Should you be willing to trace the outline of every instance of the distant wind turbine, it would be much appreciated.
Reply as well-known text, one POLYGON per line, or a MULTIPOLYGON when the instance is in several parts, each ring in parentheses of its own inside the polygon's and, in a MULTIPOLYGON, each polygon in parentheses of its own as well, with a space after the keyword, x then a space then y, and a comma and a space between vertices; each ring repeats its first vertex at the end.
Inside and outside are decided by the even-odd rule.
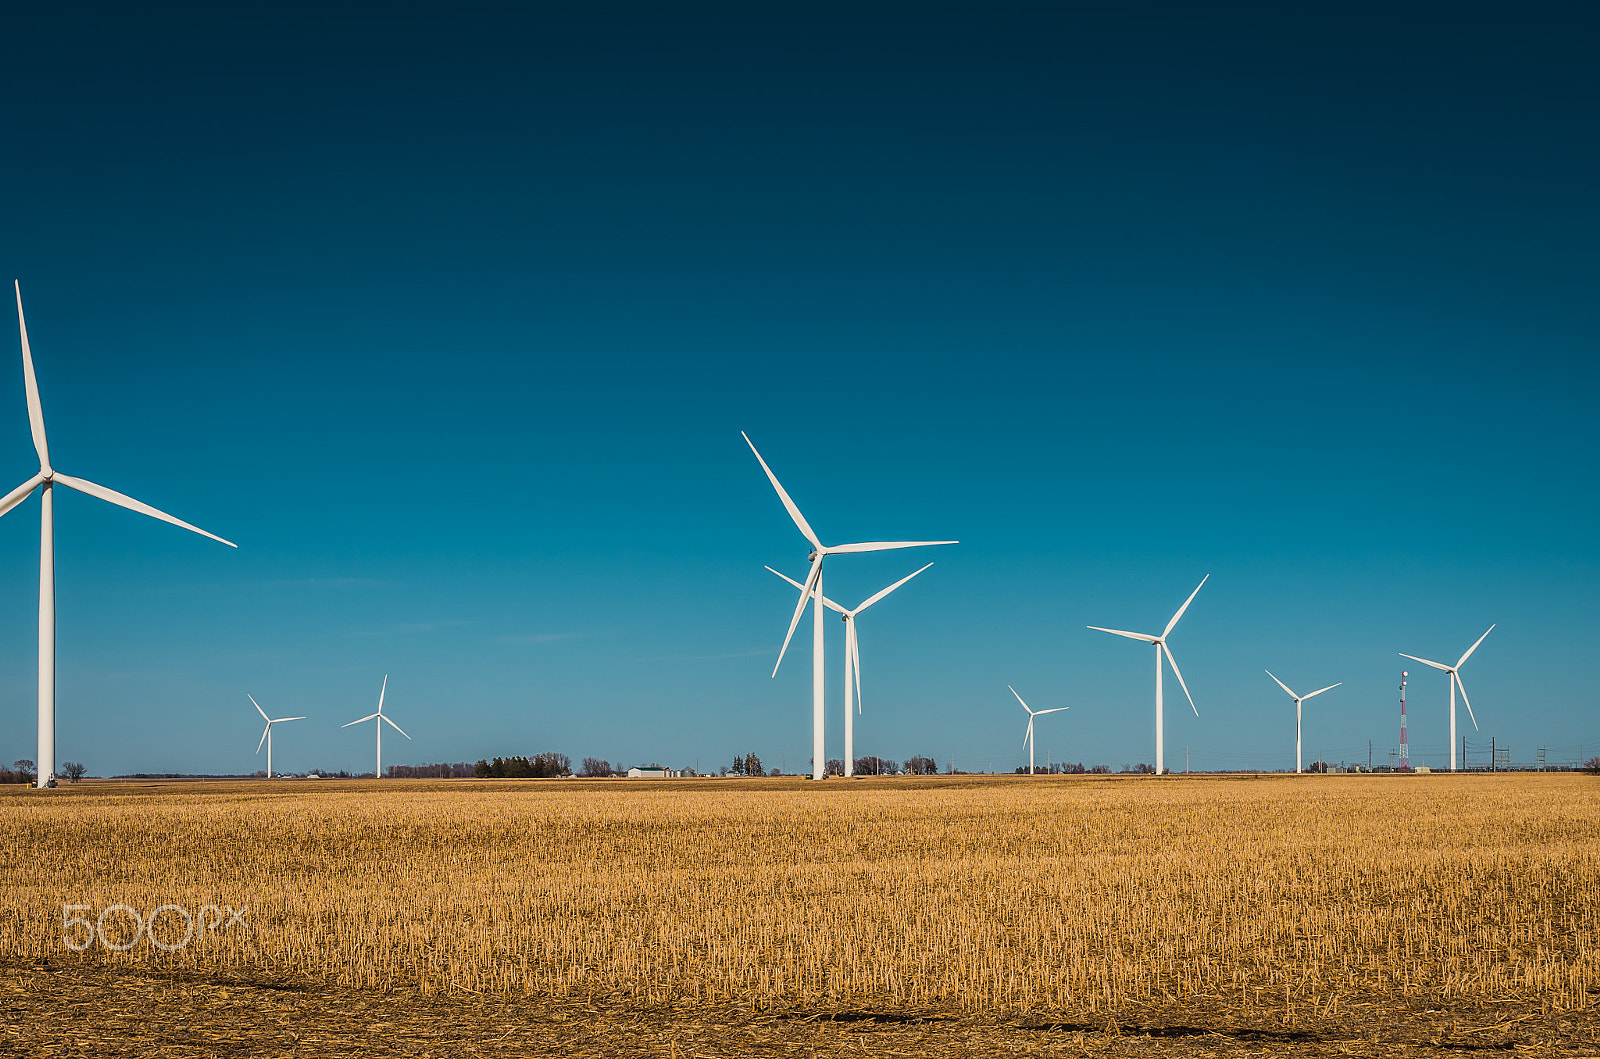
POLYGON ((55 787, 56 635, 53 485, 58 484, 185 529, 236 548, 233 543, 111 489, 55 471, 51 465, 40 399, 20 295, 20 282, 15 284, 26 399, 33 442, 40 462, 39 472, 0 500, 0 517, 18 505, 42 485, 38 641, 38 788, 55 787))
MULTIPOLYGON (((876 593, 853 609, 846 609, 825 596, 821 597, 825 606, 841 615, 846 627, 845 688, 845 750, 844 773, 847 778, 853 776, 853 714, 859 711, 860 693, 860 660, 858 635, 855 620, 857 616, 934 564, 930 563, 876 593), (852 694, 856 700, 853 707, 852 694)), ((767 569, 798 589, 805 590, 801 583, 768 566, 767 569)))
POLYGON ((266 727, 258 744, 257 753, 260 752, 262 743, 265 743, 267 751, 267 765, 266 772, 269 779, 273 777, 272 762, 272 745, 271 734, 273 725, 295 720, 307 719, 303 716, 272 719, 268 717, 253 697, 247 694, 247 696, 266 722, 266 727))
POLYGON ((1294 700, 1296 707, 1296 774, 1302 774, 1302 732, 1301 728, 1302 708, 1302 703, 1308 699, 1339 686, 1342 682, 1315 691, 1303 696, 1297 695, 1285 684, 1268 671, 1263 670, 1294 700))
POLYGON ((1173 617, 1159 636, 1091 626, 1087 628, 1153 644, 1156 648, 1155 697, 1156 713, 1155 748, 1156 756, 1156 775, 1164 775, 1163 657, 1163 653, 1184 691, 1196 716, 1198 712, 1166 640, 1209 577, 1208 573, 1173 617))
POLYGON ((341 726, 345 728, 371 720, 376 719, 376 765, 375 778, 382 778, 381 755, 383 723, 387 723, 408 740, 412 738, 406 733, 386 715, 382 711, 387 679, 386 674, 381 688, 377 712, 341 726))
POLYGON ((1024 742, 1029 751, 1029 776, 1034 775, 1034 720, 1038 716, 1069 709, 1069 707, 1054 708, 1035 711, 1031 709, 1013 687, 1007 685, 1009 689, 1029 715, 1029 719, 1024 742))
POLYGON ((1452 666, 1403 653, 1400 655, 1449 673, 1450 691, 1450 771, 1457 771, 1456 712, 1456 692, 1458 687, 1476 731, 1478 727, 1469 700, 1459 674, 1459 669, 1474 652, 1496 625, 1492 623, 1488 630, 1459 658, 1456 664, 1452 666))
MULTIPOLYGON (((824 546, 747 435, 741 432, 796 526, 812 547, 808 560, 813 565, 804 584, 773 673, 774 678, 807 603, 814 596, 822 598, 822 566, 825 556, 832 555, 953 544, 958 541, 911 541, 864 543, 824 546)), ((813 655, 813 780, 824 779, 826 764, 824 734, 825 678, 822 606, 814 606, 813 655)))

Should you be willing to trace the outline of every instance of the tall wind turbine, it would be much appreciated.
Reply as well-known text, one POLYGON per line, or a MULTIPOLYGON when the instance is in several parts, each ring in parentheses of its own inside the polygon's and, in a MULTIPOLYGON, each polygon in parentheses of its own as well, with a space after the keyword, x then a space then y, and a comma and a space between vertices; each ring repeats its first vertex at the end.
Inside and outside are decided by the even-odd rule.
POLYGON ((386 715, 382 711, 387 679, 386 674, 381 688, 377 712, 341 726, 343 728, 376 719, 376 763, 375 778, 382 778, 381 757, 383 723, 387 723, 408 740, 412 738, 406 733, 386 715))
POLYGON ((1029 715, 1029 720, 1024 741, 1029 751, 1029 776, 1034 775, 1034 720, 1038 716, 1069 709, 1069 707, 1054 708, 1035 711, 1031 709, 1013 687, 1007 685, 1009 689, 1029 715))
POLYGON ((1268 671, 1263 670, 1294 700, 1296 707, 1296 774, 1302 774, 1302 732, 1301 728, 1302 706, 1303 701, 1339 686, 1342 682, 1318 690, 1303 696, 1297 695, 1285 684, 1268 671))
POLYGON ((267 751, 267 778, 272 778, 272 743, 271 739, 272 725, 294 720, 307 719, 303 716, 273 719, 268 717, 253 697, 247 694, 247 696, 266 722, 266 726, 261 739, 258 743, 257 753, 260 752, 262 743, 265 743, 267 751))
POLYGON ((1173 616, 1159 636, 1091 626, 1087 628, 1153 644, 1156 649, 1155 691, 1156 720, 1155 740, 1156 762, 1156 775, 1164 775, 1163 656, 1170 665, 1198 718, 1198 711, 1189 692, 1174 658, 1166 641, 1188 607, 1208 578, 1208 574, 1173 616))
MULTIPOLYGON (((812 547, 808 560, 812 565, 804 585, 772 675, 776 674, 808 600, 813 596, 822 599, 822 566, 824 558, 829 555, 954 544, 958 541, 911 541, 864 543, 824 546, 746 434, 741 432, 796 526, 812 547)), ((824 735, 825 678, 823 623, 823 607, 817 604, 814 608, 813 646, 813 780, 822 780, 826 765, 824 735)))
MULTIPOLYGON (((860 710, 860 661, 858 636, 855 621, 857 616, 934 564, 930 563, 872 596, 853 609, 846 609, 825 596, 821 597, 824 605, 841 615, 846 627, 845 688, 845 750, 844 773, 847 778, 853 776, 853 715, 860 710)), ((769 570, 798 589, 805 590, 802 584, 768 566, 769 570)))
POLYGON ((39 472, 0 500, 0 517, 11 510, 42 485, 38 655, 38 787, 47 788, 56 786, 55 715, 56 711, 55 586, 53 487, 58 484, 151 517, 156 518, 236 548, 235 544, 109 488, 55 471, 50 462, 42 409, 20 295, 20 282, 15 284, 26 397, 31 431, 40 464, 39 472))
POLYGON ((1458 687, 1476 731, 1478 727, 1463 684, 1459 675, 1459 669, 1474 652, 1496 625, 1492 623, 1489 628, 1458 660, 1454 666, 1432 661, 1403 653, 1400 655, 1449 673, 1450 691, 1450 771, 1457 771, 1456 714, 1456 692, 1458 687))

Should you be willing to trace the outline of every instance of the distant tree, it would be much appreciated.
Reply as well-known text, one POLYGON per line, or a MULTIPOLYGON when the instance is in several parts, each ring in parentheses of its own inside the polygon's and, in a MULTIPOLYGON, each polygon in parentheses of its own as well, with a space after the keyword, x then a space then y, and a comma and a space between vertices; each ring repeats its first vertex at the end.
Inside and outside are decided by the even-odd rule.
POLYGON ((571 776, 570 757, 564 754, 552 752, 546 752, 535 755, 528 764, 530 774, 537 778, 548 778, 571 776))
POLYGON ((838 775, 842 776, 844 771, 843 761, 839 759, 827 759, 825 766, 825 775, 838 775))
POLYGON ((880 775, 884 773, 882 759, 874 755, 867 755, 856 759, 853 766, 853 772, 857 775, 880 775))
POLYGON ((13 763, 12 770, 24 777, 20 782, 32 783, 37 781, 37 773, 34 760, 28 759, 18 759, 13 763))
POLYGON ((759 757, 753 753, 745 755, 744 762, 744 774, 748 776, 757 777, 765 776, 766 772, 759 757))
POLYGON ((930 757, 918 755, 908 758, 905 764, 905 771, 914 775, 932 775, 938 772, 937 763, 930 757))
POLYGON ((603 760, 592 757, 585 757, 580 767, 579 776, 594 778, 600 778, 613 776, 614 772, 610 764, 603 760))
POLYGON ((1091 774, 1102 775, 1110 774, 1113 771, 1109 765, 1100 764, 1095 766, 1089 770, 1091 774))
POLYGON ((68 761, 62 763, 62 773, 69 781, 75 784, 81 780, 87 771, 86 766, 80 763, 68 761))
POLYGON ((744 756, 735 756, 732 763, 727 770, 727 774, 737 775, 739 776, 746 775, 746 765, 744 756))
POLYGON ((1600 756, 1589 758, 1585 763, 1584 768, 1592 774, 1600 774, 1600 756))
POLYGON ((410 765, 391 765, 386 771, 386 775, 392 778, 418 779, 423 778, 464 778, 476 775, 475 766, 462 762, 455 763, 437 763, 410 765))

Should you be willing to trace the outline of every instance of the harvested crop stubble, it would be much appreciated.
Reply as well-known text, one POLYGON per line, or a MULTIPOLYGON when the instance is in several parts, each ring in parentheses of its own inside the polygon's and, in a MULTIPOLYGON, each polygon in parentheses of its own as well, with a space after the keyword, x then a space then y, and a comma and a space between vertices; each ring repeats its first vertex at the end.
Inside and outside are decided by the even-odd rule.
POLYGON ((1498 776, 968 780, 575 782, 398 781, 385 783, 190 784, 141 789, 104 785, 0 798, 0 943, 12 957, 144 965, 199 974, 318 980, 331 986, 555 995, 622 992, 641 1001, 1115 1012, 1126 1006, 1194 997, 1326 1017, 1369 993, 1459 1005, 1520 999, 1554 1010, 1589 1008, 1600 985, 1600 783, 1578 775, 1498 776), (69 953, 62 944, 62 904, 163 906, 248 905, 248 925, 202 933, 182 950, 69 953))

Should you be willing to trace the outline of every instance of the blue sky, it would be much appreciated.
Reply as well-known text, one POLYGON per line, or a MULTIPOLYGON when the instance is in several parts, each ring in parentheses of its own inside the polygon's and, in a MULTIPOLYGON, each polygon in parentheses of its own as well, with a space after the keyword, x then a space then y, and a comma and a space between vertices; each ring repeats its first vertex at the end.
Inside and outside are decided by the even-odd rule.
MULTIPOLYGON (((1345 682, 1307 707, 1306 756, 1384 761, 1397 740, 1398 650, 1452 661, 1493 621, 1500 624, 1463 672, 1481 726, 1522 760, 1600 752, 1596 693, 1582 670, 1596 636, 1597 185, 1595 16, 1581 6, 1334 5, 1283 12, 1274 5, 991 8, 816 7, 788 12, 608 5, 575 12, 377 7, 38 11, 11 15, 6 164, 0 168, 0 260, 22 283, 55 463, 239 542, 238 552, 72 493, 57 500, 61 756, 98 772, 251 770, 258 729, 247 691, 275 715, 308 713, 274 742, 279 768, 370 768, 371 734, 336 727, 369 711, 386 672, 390 711, 415 739, 388 743, 394 762, 538 752, 716 766, 747 750, 796 770, 809 757, 809 641, 768 678, 793 598, 762 564, 802 575, 807 551, 738 434, 746 429, 825 540, 959 537, 959 547, 831 560, 828 594, 851 604, 931 558, 936 566, 864 617, 860 752, 1006 770, 1026 761, 1010 682, 1035 706, 1071 705, 1039 723, 1039 756, 1117 766, 1154 757, 1150 649, 1084 629, 1088 624, 1156 631, 1204 574, 1213 575, 1171 641, 1202 716, 1168 707, 1168 765, 1292 767, 1294 708, 1262 668, 1302 690, 1345 682)), ((33 757, 38 500, 0 518, 0 756, 33 757)), ((15 348, 0 382, 0 462, 21 483, 35 468, 15 348)), ((1445 762, 1446 682, 1429 672, 1410 685, 1413 758, 1445 762)), ((841 750, 842 625, 829 622, 830 756, 841 750)))

